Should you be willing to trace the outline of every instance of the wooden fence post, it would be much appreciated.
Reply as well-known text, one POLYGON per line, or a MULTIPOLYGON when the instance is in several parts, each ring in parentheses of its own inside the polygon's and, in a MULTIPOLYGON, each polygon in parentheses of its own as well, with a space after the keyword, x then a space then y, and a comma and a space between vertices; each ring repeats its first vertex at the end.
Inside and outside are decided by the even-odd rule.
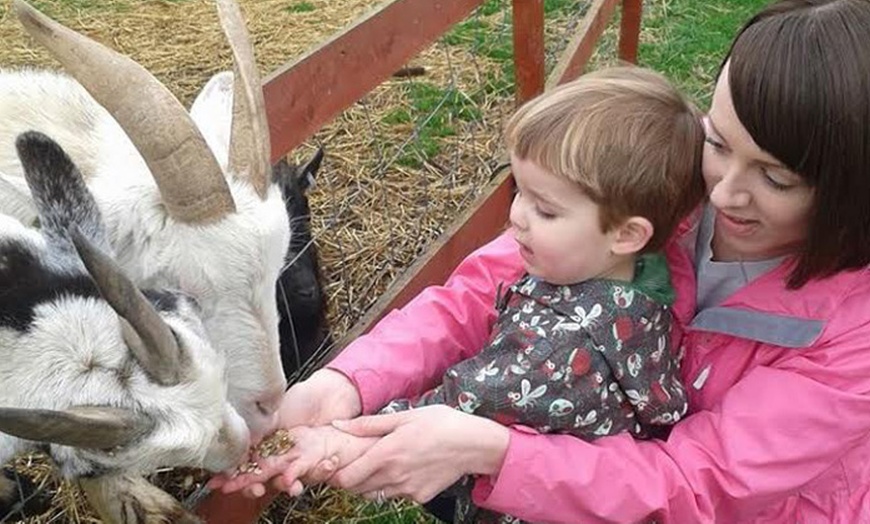
POLYGON ((519 105, 543 92, 545 75, 544 11, 544 0, 512 0, 514 61, 516 84, 516 100, 519 105))
POLYGON ((618 53, 620 59, 633 63, 637 63, 637 57, 642 14, 642 0, 622 0, 622 14, 620 28, 619 46, 618 53))

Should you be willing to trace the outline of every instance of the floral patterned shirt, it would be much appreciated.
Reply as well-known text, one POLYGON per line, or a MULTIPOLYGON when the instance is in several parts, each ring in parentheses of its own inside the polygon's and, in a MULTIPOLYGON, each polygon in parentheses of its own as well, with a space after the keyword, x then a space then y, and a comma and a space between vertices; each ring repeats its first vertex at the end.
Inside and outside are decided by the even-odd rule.
MULTIPOLYGON (((639 256, 633 282, 594 279, 571 285, 553 285, 526 274, 498 298, 499 315, 488 343, 480 353, 447 369, 441 384, 417 398, 390 402, 381 412, 399 411, 434 404, 443 404, 508 425, 521 424, 542 433, 566 433, 588 440, 625 431, 639 438, 660 437, 687 412, 686 392, 679 378, 678 357, 671 348, 670 332, 673 292, 663 255, 639 256)), ((456 523, 486 522, 517 523, 517 519, 478 508, 471 503, 469 478, 451 488, 458 496, 456 523)))

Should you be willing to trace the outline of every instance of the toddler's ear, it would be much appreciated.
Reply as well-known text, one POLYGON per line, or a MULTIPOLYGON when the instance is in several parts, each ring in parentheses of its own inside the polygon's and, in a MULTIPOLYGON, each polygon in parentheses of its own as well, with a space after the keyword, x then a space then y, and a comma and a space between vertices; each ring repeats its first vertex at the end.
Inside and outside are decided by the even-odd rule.
POLYGON ((612 236, 611 251, 617 255, 628 255, 640 252, 646 245, 653 235, 654 231, 653 226, 649 220, 638 216, 634 216, 629 218, 611 232, 612 236))

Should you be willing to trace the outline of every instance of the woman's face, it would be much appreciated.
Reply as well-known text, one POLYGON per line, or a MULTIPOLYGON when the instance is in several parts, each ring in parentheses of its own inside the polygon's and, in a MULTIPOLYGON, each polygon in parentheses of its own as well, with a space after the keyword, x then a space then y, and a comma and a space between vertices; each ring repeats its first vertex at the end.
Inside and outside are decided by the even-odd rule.
POLYGON ((768 153, 759 148, 737 117, 733 105, 728 77, 727 63, 716 85, 710 111, 704 122, 706 137, 703 159, 703 174, 710 200, 716 211, 713 251, 715 259, 720 261, 763 260, 795 252, 808 233, 809 219, 814 193, 801 177, 789 170, 768 153))

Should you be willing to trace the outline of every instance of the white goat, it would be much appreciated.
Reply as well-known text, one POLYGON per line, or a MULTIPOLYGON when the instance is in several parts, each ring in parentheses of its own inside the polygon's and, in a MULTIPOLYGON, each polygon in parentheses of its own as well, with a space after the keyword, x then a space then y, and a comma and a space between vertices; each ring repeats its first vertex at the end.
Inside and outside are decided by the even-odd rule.
MULTIPOLYGON (((281 189, 290 225, 292 241, 285 257, 286 262, 277 282, 276 296, 279 307, 279 329, 280 351, 284 374, 288 379, 314 360, 318 353, 332 344, 328 326, 318 251, 312 237, 310 214, 307 191, 313 186, 325 152, 322 147, 303 165, 293 164, 282 158, 272 166, 272 179, 281 189)), ((234 78, 231 71, 223 71, 210 78, 195 99, 190 110, 191 117, 200 129, 208 129, 205 137, 222 167, 226 168, 232 120, 234 78)))
MULTIPOLYGON (((243 459, 251 442, 247 426, 228 401, 225 358, 208 343, 195 301, 181 293, 166 290, 140 291, 104 251, 111 251, 99 210, 74 164, 56 143, 41 133, 29 132, 17 139, 17 149, 42 227, 39 233, 9 216, 0 215, 0 355, 0 465, 16 454, 39 447, 48 452, 66 478, 83 478, 98 511, 113 521, 154 511, 141 507, 142 489, 136 503, 125 508, 125 499, 115 496, 129 490, 118 479, 136 483, 136 476, 167 466, 201 467, 214 471, 227 470, 243 459)), ((0 497, 0 519, 14 501, 0 497)), ((11 495, 7 480, 0 475, 0 494, 11 495)))
POLYGON ((81 169, 104 217, 110 242, 124 271, 139 285, 179 288, 200 302, 205 329, 214 346, 223 352, 229 362, 230 399, 256 435, 261 435, 273 426, 274 415, 286 385, 280 362, 275 284, 289 243, 290 229, 280 190, 271 180, 269 139, 260 81, 254 64, 252 49, 238 8, 232 0, 217 0, 218 11, 236 61, 231 138, 204 138, 192 119, 171 93, 137 63, 52 21, 21 0, 13 0, 12 9, 28 33, 51 52, 72 76, 36 71, 0 72, 0 195, 0 212, 13 213, 25 222, 33 221, 33 211, 22 199, 21 166, 11 146, 16 135, 32 128, 54 138, 81 169), (207 143, 224 148, 212 154, 207 143))

